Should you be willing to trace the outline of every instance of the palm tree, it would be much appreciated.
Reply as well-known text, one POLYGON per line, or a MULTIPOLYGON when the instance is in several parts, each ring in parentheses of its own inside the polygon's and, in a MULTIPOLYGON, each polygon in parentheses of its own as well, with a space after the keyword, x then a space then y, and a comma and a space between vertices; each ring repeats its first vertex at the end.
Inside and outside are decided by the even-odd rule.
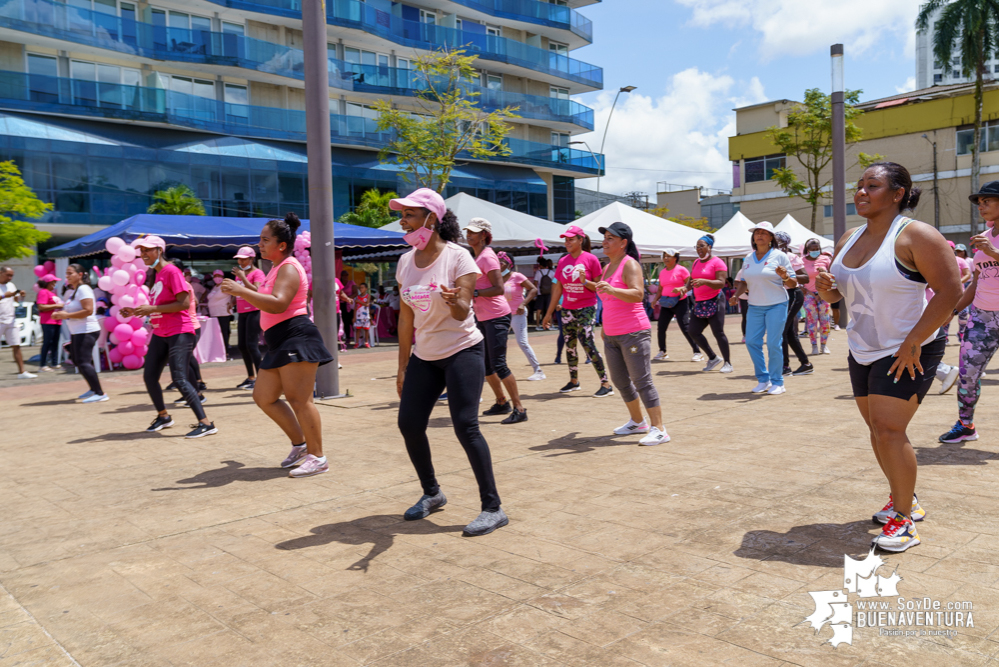
POLYGON ((165 190, 161 190, 154 193, 153 197, 156 201, 146 209, 148 213, 154 214, 177 215, 190 215, 205 216, 205 209, 203 203, 196 197, 194 192, 187 185, 176 185, 165 190))
MULTIPOLYGON (((975 117, 972 147, 972 191, 978 191, 980 184, 980 150, 983 107, 983 80, 987 70, 986 64, 999 45, 999 0, 929 0, 921 7, 916 23, 917 31, 926 32, 931 16, 939 11, 940 15, 934 23, 933 46, 935 59, 948 69, 954 64, 960 64, 963 75, 969 78, 974 71, 975 77, 975 117)), ((971 234, 977 234, 977 207, 971 205, 971 234)))
POLYGON ((396 192, 388 191, 383 193, 377 189, 369 189, 364 192, 358 205, 355 210, 344 214, 340 217, 339 222, 362 226, 377 228, 386 225, 394 220, 389 208, 389 200, 400 197, 396 192))

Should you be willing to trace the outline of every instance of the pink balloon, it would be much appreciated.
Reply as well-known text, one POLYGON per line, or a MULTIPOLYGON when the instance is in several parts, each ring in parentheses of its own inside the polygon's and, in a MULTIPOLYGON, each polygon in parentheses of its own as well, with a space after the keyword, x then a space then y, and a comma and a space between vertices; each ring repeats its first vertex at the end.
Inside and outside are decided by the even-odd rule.
POLYGON ((119 300, 120 302, 120 298, 118 294, 114 293, 112 293, 111 298, 111 303, 114 305, 120 305, 119 300))
POLYGON ((118 323, 116 317, 110 316, 106 317, 102 320, 102 325, 107 332, 111 334, 118 323))
POLYGON ((116 335, 113 332, 108 335, 108 340, 111 344, 115 345, 119 345, 121 343, 120 342, 116 335))
POLYGON ((127 323, 131 317, 127 317, 124 315, 119 311, 115 316, 115 317, 119 323, 127 323))
POLYGON ((120 268, 123 264, 122 260, 116 255, 111 258, 111 263, 112 267, 116 268, 120 268))
POLYGON ((130 324, 126 323, 121 323, 116 326, 113 333, 118 339, 122 343, 129 341, 133 334, 133 330, 130 324))
MULTIPOLYGON (((128 322, 133 329, 133 331, 138 331, 140 330, 145 331, 143 322, 143 318, 138 317, 134 317, 128 322)), ((133 337, 134 339, 134 332, 133 337)))
POLYGON ((138 286, 134 284, 128 284, 123 289, 123 293, 134 298, 139 293, 138 286))
POLYGON ((122 359, 122 363, 126 368, 130 370, 134 370, 143 367, 143 359, 134 355, 127 355, 122 359))
POLYGON ((120 344, 120 351, 123 356, 128 356, 134 353, 134 345, 131 341, 127 341, 120 344))
POLYGON ((108 353, 110 361, 114 364, 121 364, 123 356, 117 347, 110 349, 108 353))
POLYGON ((133 298, 136 305, 146 305, 150 302, 147 296, 141 292, 140 292, 133 297, 133 298))
POLYGON ((136 249, 128 245, 124 245, 117 251, 116 255, 125 263, 130 263, 134 261, 137 254, 136 249))
POLYGON ((113 305, 108 312, 111 319, 117 319, 118 314, 119 312, 119 308, 117 305, 113 305))
POLYGON ((144 358, 148 351, 148 346, 145 345, 141 346, 135 346, 134 350, 133 355, 137 357, 144 358))
POLYGON ((111 292, 113 288, 113 282, 109 276, 103 276, 98 279, 98 287, 102 290, 106 292, 111 292))
POLYGON ((150 292, 149 288, 145 285, 141 285, 140 287, 140 291, 147 297, 149 296, 150 292))
POLYGON ((126 245, 122 239, 118 237, 111 237, 106 241, 105 246, 106 249, 110 254, 115 255, 120 249, 122 247, 126 245))
POLYGON ((130 275, 127 271, 123 269, 118 270, 113 272, 112 277, 112 282, 119 286, 123 286, 128 283, 130 279, 130 275))
POLYGON ((125 308, 130 308, 134 307, 135 303, 134 298, 128 294, 124 294, 119 297, 119 305, 125 308))
POLYGON ((132 263, 136 270, 145 270, 146 266, 141 257, 137 257, 132 263))
POLYGON ((55 263, 51 260, 47 260, 43 265, 46 272, 50 273, 55 270, 55 263))
POLYGON ((149 342, 150 336, 148 330, 141 328, 133 331, 130 341, 137 347, 144 347, 149 342))
POLYGON ((36 277, 40 278, 45 275, 46 271, 44 265, 37 265, 33 270, 36 277))
POLYGON ((136 271, 133 277, 133 281, 136 286, 140 286, 143 285, 146 279, 146 271, 136 271))

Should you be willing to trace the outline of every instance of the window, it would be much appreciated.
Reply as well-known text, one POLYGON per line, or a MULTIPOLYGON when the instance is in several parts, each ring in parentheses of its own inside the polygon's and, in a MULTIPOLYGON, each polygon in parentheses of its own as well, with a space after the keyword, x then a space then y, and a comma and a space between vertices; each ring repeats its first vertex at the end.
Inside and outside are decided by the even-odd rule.
MULTIPOLYGON (((979 148, 979 152, 987 152, 999 150, 999 120, 983 123, 979 148)), ((974 131, 972 127, 965 127, 957 131, 957 155, 970 155, 974 131)))
POLYGON ((178 76, 170 76, 169 81, 169 89, 174 92, 182 93, 204 98, 215 99, 215 85, 213 81, 196 79, 178 76))
POLYGON ((550 97, 555 99, 568 100, 569 98, 569 90, 565 88, 556 87, 552 86, 550 89, 550 97))
POLYGON ((28 53, 27 58, 29 77, 29 96, 32 101, 57 103, 59 99, 58 72, 58 58, 28 53))
POLYGON ((225 34, 232 34, 240 36, 245 36, 245 31, 243 25, 222 21, 222 32, 225 34))
POLYGON ((559 43, 560 42, 549 41, 549 51, 558 55, 562 55, 567 56, 569 52, 569 48, 567 44, 559 43))
POLYGON ((491 90, 495 90, 499 91, 503 89, 503 79, 501 75, 486 74, 485 77, 486 87, 491 90))
POLYGON ((70 76, 74 80, 72 86, 74 103, 95 106, 120 108, 134 104, 134 95, 127 90, 123 90, 122 86, 138 86, 141 78, 140 69, 124 68, 106 64, 72 60, 70 64, 70 76))
POLYGON ((933 75, 933 80, 934 84, 939 83, 941 83, 943 79, 943 75, 938 73, 937 73, 933 75))
POLYGON ((433 12, 421 9, 420 12, 420 22, 433 25, 437 25, 437 17, 436 12, 433 12))
POLYGON ((249 115, 249 107, 248 90, 246 86, 226 83, 224 86, 224 98, 227 120, 229 122, 247 122, 249 115))
POLYGON ((350 47, 344 49, 345 56, 344 60, 348 63, 364 65, 376 65, 385 67, 389 67, 390 57, 388 54, 379 53, 350 47))
POLYGON ((397 57, 396 61, 396 65, 398 69, 403 69, 408 70, 412 69, 410 59, 405 58, 397 57))
POLYGON ((492 25, 486 24, 486 34, 490 36, 501 37, 501 27, 492 25))
POLYGON ((771 155, 771 156, 749 159, 745 160, 745 183, 757 182, 761 182, 772 178, 774 170, 785 166, 785 155, 771 155))
POLYGON ((552 146, 563 148, 567 148, 570 140, 570 135, 566 133, 551 132, 551 142, 552 146))
POLYGON ((463 30, 463 20, 459 18, 455 20, 455 28, 460 31, 463 30))
MULTIPOLYGON (((846 210, 846 215, 850 216, 853 215, 857 215, 855 204, 851 202, 852 203, 847 203, 846 210)), ((833 218, 833 205, 824 205, 824 217, 829 218, 833 218)))
POLYGON ((952 77, 955 78, 960 78, 960 72, 957 70, 953 70, 952 73, 952 77))

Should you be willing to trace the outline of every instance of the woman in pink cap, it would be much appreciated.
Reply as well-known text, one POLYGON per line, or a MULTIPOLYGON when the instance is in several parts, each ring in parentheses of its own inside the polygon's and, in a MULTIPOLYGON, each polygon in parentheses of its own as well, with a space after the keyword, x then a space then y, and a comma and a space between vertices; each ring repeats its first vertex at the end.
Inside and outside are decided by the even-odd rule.
POLYGON ((280 465, 284 468, 295 468, 288 473, 293 479, 326 473, 330 467, 323 451, 321 418, 312 398, 318 367, 334 360, 318 329, 308 316, 307 299, 309 283, 305 269, 293 255, 296 233, 301 223, 295 213, 288 213, 283 220, 269 220, 261 231, 259 247, 262 257, 274 265, 257 290, 229 279, 223 282, 222 288, 225 292, 246 300, 261 312, 260 319, 268 349, 261 361, 258 380, 254 386, 253 397, 258 407, 280 427, 293 444, 290 453, 280 465))
POLYGON ((40 371, 53 371, 52 366, 58 366, 58 344, 61 328, 61 323, 53 318, 53 312, 61 308, 63 301, 52 291, 58 279, 54 274, 45 274, 37 283, 39 288, 36 303, 39 313, 39 321, 43 331, 43 340, 41 348, 39 361, 40 371), (52 364, 46 363, 51 359, 52 364))
MULTIPOLYGON (((236 296, 237 316, 237 344, 247 372, 247 379, 235 388, 253 390, 257 374, 261 361, 261 355, 259 347, 259 339, 261 331, 260 320, 260 310, 251 304, 247 299, 236 296)), ((264 273, 254 265, 256 254, 251 246, 242 246, 235 256, 239 265, 232 270, 235 280, 250 291, 257 292, 265 279, 264 273)))
POLYGON ((511 308, 511 324, 518 344, 534 370, 534 374, 529 377, 527 381, 538 381, 547 379, 528 340, 528 305, 536 298, 538 291, 537 287, 525 276, 515 270, 515 264, 506 252, 498 252, 497 256, 500 262, 502 274, 504 278, 505 296, 511 308))
POLYGON ((399 324, 399 364, 396 387, 400 397, 398 424, 423 489, 423 495, 404 515, 404 520, 420 520, 444 506, 447 500, 438 483, 433 465, 427 431, 430 417, 442 391, 448 391, 448 406, 454 431, 466 454, 478 484, 482 511, 465 529, 465 535, 484 535, 508 524, 495 483, 489 447, 479 428, 478 408, 485 377, 484 336, 476 326, 472 308, 476 280, 481 272, 469 252, 457 244, 461 233, 454 213, 448 210, 440 193, 422 187, 405 198, 391 200, 390 209, 402 212, 401 223, 406 242, 414 248, 399 259, 396 276, 402 296, 399 324))
POLYGON ((590 240, 579 226, 573 225, 559 236, 564 239, 567 253, 559 260, 556 270, 556 281, 552 288, 551 301, 543 321, 544 328, 550 325, 553 313, 561 301, 561 318, 566 347, 566 353, 570 374, 570 382, 561 389, 560 393, 579 392, 577 340, 582 344, 601 383, 593 397, 610 396, 614 393, 606 372, 603 359, 595 345, 594 330, 596 323, 596 286, 603 273, 599 260, 590 252, 591 247, 590 240))

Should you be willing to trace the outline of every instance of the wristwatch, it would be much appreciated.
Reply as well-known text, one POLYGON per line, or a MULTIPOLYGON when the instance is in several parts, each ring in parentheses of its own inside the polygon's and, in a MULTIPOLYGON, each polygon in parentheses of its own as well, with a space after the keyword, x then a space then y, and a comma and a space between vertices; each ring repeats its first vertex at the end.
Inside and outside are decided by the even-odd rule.
POLYGON ((477 297, 479 296, 479 292, 476 288, 474 291, 473 289, 473 297, 477 297))

